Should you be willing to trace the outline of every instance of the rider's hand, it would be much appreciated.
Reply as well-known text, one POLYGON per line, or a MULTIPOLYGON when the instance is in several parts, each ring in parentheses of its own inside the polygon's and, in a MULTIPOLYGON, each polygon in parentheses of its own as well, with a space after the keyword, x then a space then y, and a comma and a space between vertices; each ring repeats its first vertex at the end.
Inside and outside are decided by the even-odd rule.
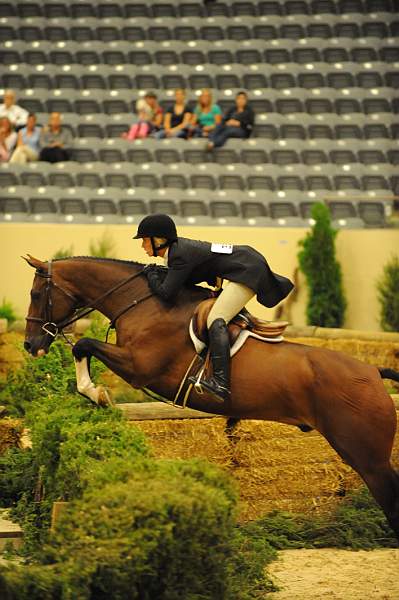
POLYGON ((143 270, 143 274, 148 275, 148 273, 149 273, 157 269, 158 269, 158 267, 155 263, 151 263, 151 264, 146 265, 143 270))

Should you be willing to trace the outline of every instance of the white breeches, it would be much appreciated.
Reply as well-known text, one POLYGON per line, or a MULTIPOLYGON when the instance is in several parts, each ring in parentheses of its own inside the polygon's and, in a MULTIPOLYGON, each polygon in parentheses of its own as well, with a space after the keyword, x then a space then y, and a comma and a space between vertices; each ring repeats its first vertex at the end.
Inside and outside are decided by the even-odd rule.
POLYGON ((234 282, 229 282, 218 297, 209 313, 207 321, 208 329, 216 319, 220 318, 224 319, 227 324, 244 307, 255 294, 256 292, 243 284, 234 282))

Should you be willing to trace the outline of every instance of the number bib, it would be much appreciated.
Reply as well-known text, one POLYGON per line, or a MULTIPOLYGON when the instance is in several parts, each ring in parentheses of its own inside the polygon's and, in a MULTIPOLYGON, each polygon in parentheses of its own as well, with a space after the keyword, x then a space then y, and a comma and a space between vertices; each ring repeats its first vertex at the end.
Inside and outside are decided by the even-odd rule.
POLYGON ((212 243, 211 246, 211 250, 213 253, 232 254, 233 250, 233 245, 229 244, 224 244, 212 243))

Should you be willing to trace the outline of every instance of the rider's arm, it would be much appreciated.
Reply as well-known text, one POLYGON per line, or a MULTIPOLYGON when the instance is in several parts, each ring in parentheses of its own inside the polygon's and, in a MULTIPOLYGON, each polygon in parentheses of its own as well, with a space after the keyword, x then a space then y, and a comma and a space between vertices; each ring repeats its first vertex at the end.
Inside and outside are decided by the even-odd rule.
POLYGON ((150 289, 164 300, 169 301, 173 299, 178 293, 184 284, 188 279, 192 270, 192 266, 182 258, 176 257, 169 266, 166 277, 162 280, 162 272, 157 269, 151 269, 146 273, 150 289))

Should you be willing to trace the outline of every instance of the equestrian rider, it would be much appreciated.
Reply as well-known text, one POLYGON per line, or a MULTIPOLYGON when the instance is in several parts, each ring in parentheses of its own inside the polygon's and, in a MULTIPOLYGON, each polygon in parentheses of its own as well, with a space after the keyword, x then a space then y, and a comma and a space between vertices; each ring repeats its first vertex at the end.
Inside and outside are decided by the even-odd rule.
POLYGON ((148 255, 163 257, 168 268, 166 277, 161 276, 161 270, 155 265, 147 265, 144 270, 150 289, 165 301, 172 301, 185 283, 196 284, 204 281, 214 286, 220 278, 228 281, 228 285, 220 293, 211 309, 207 320, 210 354, 214 375, 200 382, 203 387, 224 401, 230 398, 230 347, 227 325, 255 294, 260 303, 268 307, 273 307, 286 297, 293 288, 291 281, 283 276, 273 273, 264 257, 250 246, 240 245, 218 244, 178 237, 174 221, 167 214, 155 214, 146 217, 140 222, 137 232, 133 239, 142 239, 142 246, 148 255))

